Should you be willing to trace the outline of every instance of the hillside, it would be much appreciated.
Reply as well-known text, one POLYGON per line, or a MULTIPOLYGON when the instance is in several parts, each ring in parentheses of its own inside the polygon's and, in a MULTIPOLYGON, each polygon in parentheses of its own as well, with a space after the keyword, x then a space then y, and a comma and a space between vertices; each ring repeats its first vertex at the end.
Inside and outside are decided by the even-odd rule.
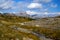
POLYGON ((30 18, 27 17, 17 16, 13 14, 14 15, 8 14, 0 14, 0 40, 60 40, 60 17, 59 16, 55 17, 42 18, 40 19, 34 20, 30 18))
MULTIPOLYGON (((12 16, 11 14, 0 14, 0 40, 25 40, 24 38, 26 38, 27 40, 31 38, 32 39, 31 35, 32 36, 32 34, 28 34, 28 33, 20 32, 20 31, 13 29, 14 27, 19 27, 20 28, 21 25, 23 25, 22 23, 24 22, 32 21, 34 19, 28 18, 28 17, 21 17, 21 16, 17 16, 13 14, 12 16), (28 37, 28 36, 30 36, 28 37), (18 23, 19 23, 19 24, 18 23), (21 24, 20 24, 21 23, 21 24)), ((36 36, 33 36, 33 38, 36 38, 36 40, 37 40, 36 36)))
MULTIPOLYGON (((24 25, 30 25, 34 28, 33 32, 34 31, 44 34, 46 37, 56 40, 60 40, 60 16, 57 16, 55 17, 43 18, 33 21, 27 23, 24 25), (36 28, 35 29, 35 27, 36 27, 36 28)), ((31 27, 30 26, 30 28, 31 28, 31 27)))
POLYGON ((20 22, 31 21, 32 19, 27 17, 17 16, 15 14, 3 13, 5 14, 0 14, 0 20, 2 20, 12 22, 20 22))

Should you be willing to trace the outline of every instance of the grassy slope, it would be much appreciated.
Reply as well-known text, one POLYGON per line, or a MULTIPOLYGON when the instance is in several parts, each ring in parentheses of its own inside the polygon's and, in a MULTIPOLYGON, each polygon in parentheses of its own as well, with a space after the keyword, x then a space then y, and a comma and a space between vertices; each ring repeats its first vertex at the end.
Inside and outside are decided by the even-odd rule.
POLYGON ((30 21, 30 23, 28 23, 29 25, 20 26, 23 28, 32 29, 32 31, 35 31, 45 35, 48 39, 49 38, 56 40, 60 40, 60 17, 58 15, 57 17, 49 18, 45 18, 38 20, 32 21, 33 24, 37 24, 40 23, 41 24, 40 27, 33 26, 30 21), (37 21, 37 22, 36 23, 36 21, 37 21), (41 27, 41 25, 42 25, 42 26, 41 27))
MULTIPOLYGON (((16 40, 17 37, 19 40, 22 40, 23 37, 27 37, 32 38, 35 40, 40 40, 38 39, 37 38, 37 37, 31 34, 30 34, 26 33, 28 34, 24 33, 21 32, 10 28, 9 26, 17 25, 19 24, 15 24, 15 23, 19 23, 24 22, 32 21, 32 19, 23 17, 17 16, 13 16, 0 14, 0 40, 13 40, 11 39, 16 40)), ((19 26, 19 27, 20 27, 21 26, 19 26)))
POLYGON ((15 16, 1 15, 0 13, 0 40, 11 40, 11 39, 15 40, 17 38, 20 40, 22 40, 22 36, 23 38, 24 36, 27 37, 27 36, 34 39, 35 40, 39 40, 37 37, 31 34, 28 34, 17 31, 10 28, 9 27, 9 26, 13 26, 13 25, 24 28, 28 29, 32 29, 32 31, 35 31, 45 35, 46 37, 51 38, 55 40, 60 40, 59 37, 60 39, 60 17, 50 18, 47 19, 47 18, 42 19, 38 20, 38 22, 41 21, 41 23, 45 23, 46 25, 50 25, 45 27, 45 26, 44 24, 42 28, 41 26, 39 27, 35 27, 34 25, 34 27, 30 25, 23 25, 23 26, 19 24, 15 24, 15 23, 24 22, 32 21, 33 23, 36 22, 31 20, 33 19, 23 17, 15 16), (46 20, 51 20, 49 22, 46 20), (58 19, 57 20, 57 18, 58 18, 58 19), (55 20, 52 20, 53 19, 55 20), (55 25, 55 26, 54 27, 54 25, 55 25), (46 28, 47 27, 49 28, 46 28), (55 28, 57 29, 54 29, 55 28), (24 34, 25 35, 23 35, 23 34, 24 34))

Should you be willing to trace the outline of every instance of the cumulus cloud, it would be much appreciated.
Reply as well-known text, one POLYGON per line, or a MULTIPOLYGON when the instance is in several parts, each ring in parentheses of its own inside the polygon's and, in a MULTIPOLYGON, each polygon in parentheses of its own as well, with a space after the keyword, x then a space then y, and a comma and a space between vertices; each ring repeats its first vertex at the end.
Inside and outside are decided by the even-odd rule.
POLYGON ((22 1, 16 2, 12 0, 0 0, 0 11, 4 12, 2 11, 5 10, 5 12, 9 12, 7 11, 14 12, 19 12, 23 10, 25 9, 23 8, 26 8, 28 4, 29 3, 21 2, 22 1))
POLYGON ((40 17, 49 17, 47 16, 51 17, 55 16, 60 15, 60 12, 47 12, 49 11, 44 12, 40 12, 32 11, 29 10, 25 12, 30 15, 36 15, 34 16, 39 18, 40 17))
POLYGON ((48 11, 44 12, 40 12, 28 10, 28 11, 25 12, 30 15, 39 14, 41 14, 44 15, 42 14, 47 15, 50 13, 48 11))
POLYGON ((8 0, 3 1, 5 0, 2 1, 3 3, 0 2, 1 3, 0 6, 1 9, 7 9, 12 8, 14 1, 8 0))
POLYGON ((25 12, 30 15, 37 14, 37 12, 28 10, 28 11, 25 12))
MULTIPOLYGON (((38 12, 37 13, 36 10, 34 12, 34 8, 35 9, 37 9, 37 11, 39 11, 40 14, 41 11, 45 13, 42 14, 48 14, 48 13, 44 11, 48 11, 48 9, 52 7, 52 8, 56 8, 57 6, 57 4, 52 4, 48 2, 51 2, 53 0, 34 0, 30 3, 31 2, 26 2, 20 1, 16 2, 15 0, 0 0, 0 12, 1 10, 1 9, 7 12, 10 11, 11 13, 11 11, 15 12, 19 12, 24 11, 25 13, 25 11, 29 14, 37 14, 38 12), (47 4, 49 3, 49 5, 44 5, 44 3, 48 3, 47 4), (33 11, 28 10, 31 9, 32 10, 33 8, 33 11), (45 6, 47 7, 44 7, 45 6), (9 11, 9 9, 10 9, 10 10, 9 11), (29 11, 26 11, 27 10, 29 11)), ((3 12, 3 11, 2 10, 2 12, 3 12)))
POLYGON ((32 3, 28 5, 28 8, 42 8, 42 4, 38 3, 32 3))
POLYGON ((28 10, 25 12, 30 15, 38 14, 45 15, 52 15, 50 14, 56 15, 54 14, 59 15, 60 13, 60 12, 50 12, 46 11, 44 12, 40 12, 28 10))
POLYGON ((48 12, 44 12, 44 14, 48 14, 48 12))

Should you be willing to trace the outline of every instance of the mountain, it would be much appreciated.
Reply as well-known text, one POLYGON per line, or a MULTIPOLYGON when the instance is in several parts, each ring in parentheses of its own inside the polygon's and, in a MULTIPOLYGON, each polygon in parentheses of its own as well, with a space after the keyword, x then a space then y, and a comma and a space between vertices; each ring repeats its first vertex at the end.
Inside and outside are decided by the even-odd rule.
POLYGON ((30 17, 34 19, 38 19, 48 17, 52 17, 59 16, 60 14, 60 12, 54 12, 56 13, 52 12, 53 13, 49 12, 36 12, 38 13, 34 12, 26 12, 29 16, 30 14, 30 17))
POLYGON ((52 17, 59 16, 59 14, 55 13, 57 14, 50 13, 52 14, 38 14, 30 15, 31 18, 36 19, 44 18, 48 17, 52 17))
POLYGON ((25 12, 22 12, 18 13, 2 13, 5 15, 17 16, 25 17, 34 19, 38 19, 48 17, 52 17, 59 16, 60 14, 56 13, 50 13, 46 14, 43 12, 44 13, 39 13, 38 15, 38 13, 31 15, 29 13, 25 12))
POLYGON ((25 17, 29 17, 31 15, 29 15, 25 12, 21 12, 19 13, 15 13, 15 15, 25 17))

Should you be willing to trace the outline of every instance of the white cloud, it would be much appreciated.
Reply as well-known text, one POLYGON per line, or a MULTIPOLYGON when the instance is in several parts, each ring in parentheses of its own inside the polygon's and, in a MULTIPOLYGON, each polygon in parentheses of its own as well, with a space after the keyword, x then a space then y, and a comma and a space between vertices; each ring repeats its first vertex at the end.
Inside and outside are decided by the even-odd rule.
POLYGON ((4 9, 6 11, 3 12, 9 12, 9 11, 12 12, 18 12, 22 11, 27 7, 28 3, 22 2, 21 1, 17 2, 16 2, 12 0, 0 0, 0 11, 2 11, 2 13, 4 9), (14 11, 11 11, 12 10, 14 11))
POLYGON ((42 4, 38 3, 32 3, 28 5, 28 8, 42 8, 42 4))
POLYGON ((25 12, 30 15, 37 14, 39 13, 37 12, 28 10, 28 11, 25 12))
POLYGON ((47 12, 40 12, 32 11, 29 10, 25 12, 30 15, 38 14, 42 15, 40 14, 48 15, 50 13, 46 11, 47 12))
POLYGON ((44 14, 48 14, 48 12, 44 12, 44 14))
MULTIPOLYGON (((26 2, 28 3, 20 2, 22 1, 16 2, 12 0, 0 0, 0 8, 3 9, 12 9, 14 11, 15 9, 16 12, 19 11, 19 12, 24 10, 24 11, 28 9, 29 7, 31 9, 37 8, 41 9, 39 10, 43 12, 45 11, 48 11, 49 8, 46 7, 46 9, 42 8, 45 6, 41 3, 40 2, 48 3, 52 1, 53 0, 32 0, 35 2, 30 3, 26 2), (27 8, 27 7, 28 7, 28 8, 27 8), (16 10, 17 10, 17 11, 16 11, 16 10)), ((27 10, 29 11, 25 11, 29 14, 37 14, 38 12, 27 10)), ((56 8, 57 6, 57 4, 52 4, 50 5, 49 3, 50 7, 56 8)), ((45 14, 49 14, 46 12, 45 13, 45 14)), ((40 12, 39 11, 39 13, 40 13, 40 12)), ((44 14, 44 13, 43 13, 43 14, 44 14)))
POLYGON ((7 9, 12 8, 14 1, 8 0, 9 1, 4 0, 6 1, 2 1, 4 2, 0 4, 0 8, 5 9, 7 9))
POLYGON ((60 15, 60 12, 56 13, 59 15, 60 15))
POLYGON ((32 11, 29 10, 25 12, 30 15, 35 15, 36 13, 37 17, 41 16, 39 17, 43 16, 42 17, 48 16, 52 17, 55 16, 60 15, 60 12, 47 12, 49 11, 44 12, 40 12, 32 11))

